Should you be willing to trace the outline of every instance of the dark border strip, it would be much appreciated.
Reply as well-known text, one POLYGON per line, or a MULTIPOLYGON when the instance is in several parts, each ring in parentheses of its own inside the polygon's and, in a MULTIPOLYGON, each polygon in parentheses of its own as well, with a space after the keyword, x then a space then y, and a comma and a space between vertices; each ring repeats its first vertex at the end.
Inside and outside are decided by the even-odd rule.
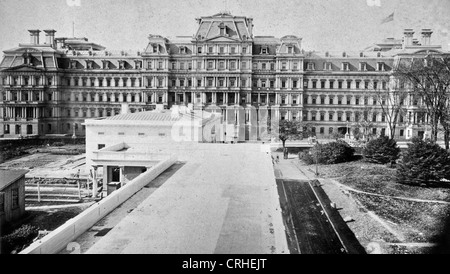
POLYGON ((339 213, 336 209, 331 207, 331 201, 322 188, 320 182, 317 180, 311 180, 309 183, 320 202, 334 228, 336 233, 341 241, 348 254, 366 254, 366 250, 361 245, 354 234, 350 229, 339 213))

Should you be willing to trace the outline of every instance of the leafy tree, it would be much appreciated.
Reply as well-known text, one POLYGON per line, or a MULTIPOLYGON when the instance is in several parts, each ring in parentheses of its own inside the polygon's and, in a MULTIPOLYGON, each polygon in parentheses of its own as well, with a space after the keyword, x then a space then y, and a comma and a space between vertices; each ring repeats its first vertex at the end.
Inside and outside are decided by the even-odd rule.
POLYGON ((400 183, 423 186, 442 186, 449 183, 442 182, 442 179, 450 179, 450 153, 449 153, 431 140, 424 141, 418 138, 414 138, 411 144, 408 144, 408 149, 404 152, 400 162, 397 166, 397 172, 396 181, 400 183))
POLYGON ((277 138, 282 142, 283 148, 285 148, 285 144, 287 140, 291 140, 302 139, 303 137, 303 128, 305 125, 304 123, 298 120, 294 120, 288 121, 290 120, 283 119, 273 125, 272 126, 271 135, 276 138, 277 138))
POLYGON ((391 139, 386 136, 383 136, 376 139, 369 141, 366 145, 363 150, 363 155, 366 161, 369 162, 383 164, 389 163, 399 158, 400 150, 395 140, 391 139))

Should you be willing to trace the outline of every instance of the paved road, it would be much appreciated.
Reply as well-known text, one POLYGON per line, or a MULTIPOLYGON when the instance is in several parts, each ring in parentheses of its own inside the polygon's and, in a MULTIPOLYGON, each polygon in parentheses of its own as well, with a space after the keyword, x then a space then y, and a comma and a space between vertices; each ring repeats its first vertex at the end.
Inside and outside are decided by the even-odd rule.
POLYGON ((191 149, 188 154, 184 153, 183 158, 187 162, 156 191, 146 199, 85 253, 197 253, 257 254, 288 253, 287 244, 270 155, 263 151, 260 144, 199 144, 197 149, 191 149))
POLYGON ((342 254, 346 253, 344 247, 341 243, 332 226, 325 214, 324 210, 316 197, 308 181, 288 180, 279 180, 280 187, 285 194, 287 199, 287 206, 286 208, 291 216, 291 223, 295 232, 296 238, 298 242, 299 253, 306 254, 342 254))

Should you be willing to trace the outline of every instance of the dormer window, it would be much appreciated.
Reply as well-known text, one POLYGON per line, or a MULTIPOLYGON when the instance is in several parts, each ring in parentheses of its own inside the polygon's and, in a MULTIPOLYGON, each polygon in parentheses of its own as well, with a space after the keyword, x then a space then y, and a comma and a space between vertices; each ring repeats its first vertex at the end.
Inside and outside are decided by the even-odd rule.
POLYGON ((226 34, 226 27, 223 23, 223 21, 219 26, 220 30, 220 34, 221 36, 225 36, 226 34))
POLYGON ((332 69, 332 63, 330 62, 325 62, 324 65, 324 70, 326 70, 331 71, 332 69))
POLYGON ((261 54, 268 54, 269 52, 268 47, 267 46, 263 46, 261 49, 261 54))
POLYGON ((342 57, 347 57, 347 56, 346 52, 343 52, 342 55, 342 57))
POLYGON ((360 65, 359 70, 362 71, 367 71, 367 63, 363 62, 362 62, 358 65, 360 65))
POLYGON ((153 47, 153 53, 158 53, 158 46, 159 45, 155 44, 151 47, 153 47))
POLYGON ((364 57, 364 53, 362 52, 360 52, 360 57, 364 57))
POLYGON ((325 57, 329 57, 329 52, 325 52, 325 57))
POLYGON ((75 61, 71 61, 70 64, 70 68, 72 69, 76 69, 77 65, 77 62, 75 61))
POLYGON ((315 64, 311 62, 308 62, 307 65, 307 70, 315 70, 315 64))
POLYGON ((181 46, 180 49, 180 54, 185 54, 186 52, 186 47, 185 46, 181 46))
POLYGON ((135 69, 141 69, 142 65, 141 61, 140 60, 136 60, 135 63, 135 69))
POLYGON ((107 60, 103 60, 103 69, 109 69, 109 61, 107 60))
POLYGON ((125 61, 121 60, 119 62, 119 69, 125 69, 125 61))
POLYGON ((386 65, 382 62, 378 62, 377 65, 377 71, 385 71, 385 66, 383 65, 386 65))
POLYGON ((293 48, 294 47, 291 46, 287 47, 287 50, 288 54, 292 54, 293 52, 293 48))
POLYGON ((92 60, 88 60, 86 61, 87 67, 87 69, 93 69, 93 61, 92 60))
POLYGON ((349 71, 350 69, 350 64, 345 62, 346 63, 342 63, 342 71, 349 71))
POLYGON ((27 52, 27 54, 26 52, 23 56, 24 60, 24 64, 29 65, 33 65, 31 59, 32 61, 32 57, 31 54, 27 52))

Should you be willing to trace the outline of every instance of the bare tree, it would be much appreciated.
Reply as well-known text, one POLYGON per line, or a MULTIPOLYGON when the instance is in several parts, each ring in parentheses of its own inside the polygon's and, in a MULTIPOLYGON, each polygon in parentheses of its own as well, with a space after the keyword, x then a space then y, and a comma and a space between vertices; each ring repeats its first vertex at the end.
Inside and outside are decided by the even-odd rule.
POLYGON ((368 140, 371 138, 372 134, 372 129, 374 128, 375 124, 373 121, 372 117, 375 112, 374 108, 369 106, 365 106, 362 110, 357 112, 355 119, 355 121, 352 127, 354 130, 353 136, 357 135, 356 132, 359 132, 364 140, 368 140))
POLYGON ((408 97, 408 92, 402 85, 397 85, 395 80, 393 77, 385 76, 382 81, 383 85, 378 87, 374 89, 375 93, 375 98, 387 125, 389 130, 389 138, 394 140, 396 129, 400 122, 400 117, 403 117, 405 115, 406 111, 404 104, 405 101, 408 97))
POLYGON ((417 59, 400 59, 394 70, 394 76, 401 81, 407 82, 412 95, 420 98, 430 120, 431 132, 431 140, 437 142, 437 136, 440 124, 446 133, 446 147, 448 147, 448 139, 449 131, 447 112, 450 83, 450 60, 449 56, 442 56, 442 54, 429 54, 423 58, 417 59))

